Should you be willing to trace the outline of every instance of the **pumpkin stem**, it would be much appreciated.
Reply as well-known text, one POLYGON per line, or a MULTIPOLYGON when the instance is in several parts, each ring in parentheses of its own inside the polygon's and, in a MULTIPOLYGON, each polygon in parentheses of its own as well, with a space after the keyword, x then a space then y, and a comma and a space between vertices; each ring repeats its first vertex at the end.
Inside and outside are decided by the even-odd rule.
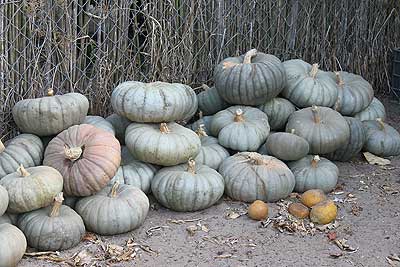
POLYGON ((342 78, 343 77, 341 77, 339 72, 335 72, 337 85, 341 86, 341 88, 344 84, 344 82, 342 78))
POLYGON ((204 128, 204 124, 200 124, 197 130, 196 131, 197 135, 200 137, 205 137, 209 135, 205 132, 204 128))
POLYGON ((166 123, 161 123, 160 125, 160 129, 161 133, 165 133, 163 134, 169 133, 171 132, 168 127, 166 123))
POLYGON ((201 119, 203 118, 203 112, 200 110, 198 114, 200 120, 201 119))
POLYGON ((318 63, 314 63, 316 64, 313 64, 311 69, 310 74, 309 72, 310 77, 315 78, 317 74, 319 69, 317 68, 319 68, 319 64, 318 63))
POLYGON ((20 175, 18 176, 26 177, 30 175, 30 173, 26 170, 22 164, 21 163, 17 170, 17 173, 20 175))
POLYGON ((54 199, 53 206, 52 208, 49 216, 51 217, 55 217, 59 216, 61 206, 64 199, 63 196, 63 192, 61 192, 57 194, 54 199))
POLYGON ((2 153, 5 149, 5 147, 2 141, 0 139, 0 153, 2 153))
POLYGON ((320 162, 320 157, 318 155, 314 155, 312 160, 311 163, 312 168, 317 168, 318 164, 319 160, 320 162))
POLYGON ((83 152, 82 147, 74 147, 70 148, 69 146, 65 144, 64 147, 64 154, 66 158, 72 161, 74 161, 78 160, 81 156, 83 152))
POLYGON ((247 52, 246 53, 244 57, 243 64, 250 64, 251 62, 251 58, 256 55, 258 51, 256 49, 252 49, 247 52))
POLYGON ((295 132, 295 129, 291 129, 290 133, 293 134, 295 134, 296 130, 295 132))
POLYGON ((111 198, 115 198, 117 195, 117 191, 119 187, 120 184, 117 180, 113 185, 109 195, 111 198))
POLYGON ((261 154, 254 152, 249 152, 247 155, 248 159, 257 165, 261 165, 265 164, 265 161, 261 154))
POLYGON ((196 165, 195 160, 194 161, 191 157, 188 161, 187 166, 188 164, 187 172, 192 173, 190 174, 195 174, 196 165))
POLYGON ((243 122, 244 120, 243 115, 242 117, 243 113, 242 109, 237 109, 235 113, 234 121, 237 122, 243 122))
POLYGON ((313 114, 314 122, 316 123, 320 123, 321 120, 319 112, 319 108, 317 106, 313 105, 311 109, 311 110, 313 114))
POLYGON ((202 84, 201 87, 204 91, 206 91, 210 89, 210 87, 208 85, 204 84, 202 84))
POLYGON ((379 124, 380 128, 382 131, 385 130, 385 126, 383 121, 382 118, 377 118, 376 120, 379 124))
POLYGON ((47 95, 48 96, 54 96, 54 91, 51 87, 49 90, 48 88, 47 95))

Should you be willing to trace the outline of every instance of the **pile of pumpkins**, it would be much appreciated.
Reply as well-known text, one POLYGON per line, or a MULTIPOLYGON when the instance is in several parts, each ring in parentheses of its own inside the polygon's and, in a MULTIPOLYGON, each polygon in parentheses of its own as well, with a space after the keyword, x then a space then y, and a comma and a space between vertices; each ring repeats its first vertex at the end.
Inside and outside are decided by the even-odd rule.
POLYGON ((298 59, 281 62, 277 57, 252 50, 241 56, 227 58, 217 65, 214 72, 214 87, 203 86, 198 94, 189 86, 180 83, 126 81, 118 85, 112 92, 111 102, 114 113, 106 118, 98 116, 88 116, 89 102, 86 97, 78 93, 55 95, 51 89, 45 97, 21 100, 13 108, 13 118, 22 134, 0 146, 0 239, 8 242, 0 242, 0 266, 14 266, 20 260, 28 245, 39 250, 63 250, 78 245, 86 230, 103 235, 113 235, 128 232, 140 226, 146 218, 149 208, 148 194, 152 194, 161 205, 176 211, 196 211, 212 206, 225 194, 232 199, 249 203, 258 200, 273 202, 285 198, 293 191, 304 192, 312 188, 328 192, 336 187, 339 170, 331 160, 349 161, 363 149, 379 156, 391 156, 400 154, 400 134, 385 122, 385 108, 374 95, 371 85, 360 76, 345 72, 327 72, 298 59))

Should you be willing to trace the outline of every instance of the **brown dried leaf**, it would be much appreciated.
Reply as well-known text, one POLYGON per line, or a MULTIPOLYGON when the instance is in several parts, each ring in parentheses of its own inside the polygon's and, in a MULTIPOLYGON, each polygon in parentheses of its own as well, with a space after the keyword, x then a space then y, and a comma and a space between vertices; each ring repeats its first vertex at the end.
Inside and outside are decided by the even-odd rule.
POLYGON ((240 217, 241 215, 238 213, 232 210, 229 210, 225 215, 226 218, 229 219, 236 219, 240 217))
POLYGON ((74 257, 73 261, 76 267, 77 266, 87 266, 91 264, 93 260, 93 256, 87 249, 81 251, 74 257))
POLYGON ((85 236, 81 239, 84 241, 88 241, 94 243, 96 243, 98 240, 99 239, 97 235, 91 232, 86 232, 85 236))
POLYGON ((400 191, 393 188, 392 186, 384 184, 384 185, 381 186, 381 189, 387 194, 392 195, 399 194, 400 192, 400 191))
POLYGON ((344 255, 343 254, 343 253, 339 251, 335 252, 333 252, 328 255, 333 258, 338 258, 344 255))
POLYGON ((341 250, 351 252, 355 252, 359 249, 358 248, 354 248, 347 244, 347 240, 345 239, 336 239, 332 241, 332 242, 338 246, 341 250))
POLYGON ((331 231, 329 232, 328 232, 327 236, 330 241, 331 239, 331 241, 336 239, 337 237, 337 236, 336 232, 332 231, 331 231))
POLYGON ((205 225, 201 225, 201 230, 204 232, 208 233, 209 232, 209 228, 205 225))
POLYGON ((197 225, 191 225, 186 228, 186 229, 189 234, 189 235, 194 236, 196 233, 198 229, 197 225))
POLYGON ((377 164, 375 165, 383 166, 391 164, 391 162, 390 160, 379 157, 369 152, 364 152, 363 154, 366 159, 367 160, 369 164, 373 165, 377 164))

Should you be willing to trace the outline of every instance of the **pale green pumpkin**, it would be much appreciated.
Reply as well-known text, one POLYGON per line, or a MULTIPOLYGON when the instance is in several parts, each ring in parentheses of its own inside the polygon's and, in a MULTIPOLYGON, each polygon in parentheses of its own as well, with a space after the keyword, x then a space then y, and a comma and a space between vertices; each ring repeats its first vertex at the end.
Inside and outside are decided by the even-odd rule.
POLYGON ((384 120, 386 117, 386 113, 385 108, 381 101, 379 101, 375 96, 372 101, 369 105, 368 107, 353 116, 363 121, 370 120, 374 120, 378 118, 380 118, 384 120))
POLYGON ((0 225, 0 267, 15 267, 22 258, 26 250, 27 246, 27 242, 25 237, 23 233, 16 226, 6 223, 0 225))
POLYGON ((103 118, 104 117, 99 116, 95 116, 89 115, 91 116, 86 116, 83 122, 83 124, 89 124, 101 129, 102 129, 115 135, 115 131, 113 125, 108 121, 103 118))
POLYGON ((287 99, 276 97, 259 106, 258 108, 267 114, 269 123, 272 130, 279 130, 284 129, 288 119, 291 114, 296 111, 295 106, 289 101, 287 99))
POLYGON ((125 143, 125 134, 126 128, 132 123, 129 120, 119 115, 114 113, 107 117, 106 118, 107 121, 110 122, 113 127, 115 131, 115 135, 121 145, 124 145, 125 143))
POLYGON ((198 101, 198 109, 205 115, 212 115, 220 111, 229 107, 229 105, 226 101, 222 99, 215 87, 211 87, 211 88, 204 84, 202 87, 204 90, 197 95, 198 101))
POLYGON ((309 145, 307 141, 303 138, 296 135, 294 129, 289 133, 285 133, 279 132, 269 135, 265 144, 267 153, 270 155, 275 157, 281 160, 287 161, 291 161, 298 160, 304 157, 308 154, 309 150, 309 145))
POLYGON ((8 191, 2 186, 0 184, 0 216, 2 216, 6 211, 8 207, 9 201, 8 191))

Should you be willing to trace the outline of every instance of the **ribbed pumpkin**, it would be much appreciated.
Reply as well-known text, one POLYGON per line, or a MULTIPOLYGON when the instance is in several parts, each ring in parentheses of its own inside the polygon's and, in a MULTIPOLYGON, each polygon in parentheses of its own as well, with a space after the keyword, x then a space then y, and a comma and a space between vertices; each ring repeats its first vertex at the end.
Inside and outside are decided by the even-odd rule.
POLYGON ((46 149, 43 164, 57 169, 62 175, 64 179, 64 187, 63 192, 68 196, 89 196, 99 191, 106 186, 109 181, 115 174, 120 164, 121 156, 120 145, 117 139, 110 133, 91 125, 85 124, 81 124, 69 128, 53 138, 46 149))
POLYGON ((81 198, 77 197, 69 196, 71 197, 65 197, 64 202, 63 200, 63 205, 70 207, 71 209, 75 209, 75 206, 77 202, 81 198))
POLYGON ((76 203, 76 211, 80 214, 84 221, 86 228, 90 231, 103 235, 114 235, 132 231, 141 225, 144 221, 147 215, 149 208, 149 201, 147 197, 139 188, 129 185, 121 185, 117 182, 112 186, 108 186, 95 195, 83 198, 76 203))
POLYGON ((283 96, 299 107, 310 107, 313 105, 331 107, 337 102, 338 92, 335 81, 331 77, 329 73, 318 69, 318 64, 311 65, 308 63, 298 59, 294 59, 283 62, 287 77, 287 82, 286 86, 282 92, 283 96))
POLYGON ((26 238, 22 232, 18 228, 13 225, 6 223, 0 225, 0 267, 15 267, 22 258, 26 250, 27 246, 26 238))
POLYGON ((118 181, 121 184, 126 184, 135 186, 142 190, 146 194, 150 192, 151 185, 151 181, 157 171, 156 167, 148 163, 146 163, 136 160, 132 156, 128 156, 129 152, 126 147, 121 147, 121 165, 118 169, 115 175, 108 184, 111 185, 118 181))
POLYGON ((48 96, 34 99, 27 99, 17 102, 13 108, 12 112, 14 120, 18 127, 22 132, 35 134, 41 136, 55 135, 73 125, 81 124, 87 114, 89 106, 89 101, 84 95, 77 93, 69 93, 62 95, 53 95, 53 91, 49 89, 48 96))
POLYGON ((261 104, 258 108, 268 115, 268 121, 272 130, 279 130, 284 129, 288 119, 290 115, 296 111, 295 107, 291 102, 286 99, 278 97, 268 101, 262 105, 261 104))
POLYGON ((202 87, 204 90, 197 95, 198 101, 198 109, 205 115, 212 115, 220 111, 229 107, 229 104, 222 99, 218 93, 218 92, 215 87, 211 87, 211 88, 204 84, 203 83, 202 87))
POLYGON ((351 116, 363 110, 368 107, 374 97, 374 93, 371 85, 364 79, 361 76, 346 72, 341 71, 339 72, 331 73, 331 77, 336 80, 336 82, 338 93, 338 97, 336 102, 334 106, 334 109, 344 115, 351 116))
POLYGON ((17 222, 18 216, 17 214, 5 213, 1 216, 0 217, 0 224, 6 223, 13 224, 15 225, 17 222))
POLYGON ((173 122, 169 123, 153 124, 132 123, 127 129, 125 141, 129 150, 134 157, 135 158, 141 161, 164 166, 170 166, 179 164, 187 161, 189 158, 194 157, 199 153, 201 144, 200 140, 196 133, 191 130, 173 122))
POLYGON ((295 112, 289 118, 286 128, 288 132, 294 129, 297 135, 302 137, 307 140, 310 146, 310 153, 315 154, 324 154, 332 152, 346 144, 350 136, 350 130, 347 122, 340 114, 330 108, 312 106, 314 107, 305 108, 295 112))
POLYGON ((277 96, 282 90, 286 83, 286 78, 285 71, 281 62, 277 57, 259 52, 255 48, 238 57, 230 57, 225 59, 218 64, 214 71, 214 76, 215 86, 220 96, 227 102, 231 104, 250 105, 260 105, 277 96))
POLYGON ((391 156, 395 156, 400 155, 400 135, 398 131, 391 126, 385 123, 379 118, 374 120, 363 121, 363 125, 365 130, 366 138, 363 149, 376 155, 386 157, 391 156))
POLYGON ((51 204, 53 199, 58 193, 62 191, 63 185, 63 178, 59 172, 55 169, 50 167, 44 166, 31 167, 26 169, 21 165, 16 172, 7 175, 0 180, 0 184, 8 191, 9 199, 8 212, 13 213, 22 213, 45 207, 51 204))
POLYGON ((157 173, 152 182, 152 192, 155 197, 163 206, 176 211, 195 211, 204 209, 209 207, 216 203, 221 197, 224 191, 224 179, 218 172, 208 166, 196 164, 194 160, 189 160, 187 164, 183 164, 176 166, 163 168, 157 173))
POLYGON ((24 233, 28 242, 29 246, 37 249, 40 251, 56 251, 69 249, 79 244, 86 232, 84 223, 82 219, 74 210, 67 206, 62 205, 63 199, 62 193, 59 193, 55 198, 53 205, 21 215, 18 221, 18 226, 24 233))
POLYGON ((358 154, 362 150, 365 140, 365 133, 362 122, 358 118, 348 117, 344 117, 348 124, 350 129, 350 136, 346 144, 338 148, 338 149, 331 153, 325 155, 323 156, 331 160, 342 161, 348 161, 358 154))
POLYGON ((2 186, 0 184, 0 216, 2 216, 5 212, 7 209, 9 201, 8 191, 2 186))
POLYGON ((378 118, 385 119, 386 117, 386 113, 385 108, 381 101, 379 101, 375 96, 369 106, 360 112, 354 115, 354 117, 358 118, 362 121, 369 120, 374 120, 378 118))
POLYGON ((238 151, 256 151, 262 143, 264 143, 270 131, 267 115, 263 112, 256 108, 244 106, 233 106, 225 110, 221 111, 214 115, 211 124, 211 132, 214 136, 218 136, 218 142, 223 146, 238 151))
POLYGON ((199 119, 191 124, 187 125, 188 128, 194 131, 195 131, 201 126, 199 125, 203 125, 203 128, 205 132, 209 135, 211 135, 211 123, 213 116, 203 116, 201 110, 199 113, 199 119))
POLYGON ((286 133, 280 132, 269 135, 265 144, 267 153, 270 155, 275 157, 281 160, 287 161, 291 161, 298 160, 304 157, 308 154, 309 150, 309 145, 307 141, 303 138, 296 135, 294 130, 290 133, 286 133))
POLYGON ((254 152, 242 152, 234 155, 224 160, 219 169, 219 173, 225 178, 225 193, 233 199, 246 202, 252 202, 258 199, 269 202, 273 202, 287 197, 292 192, 295 185, 295 179, 293 174, 287 166, 281 161, 273 157, 259 154, 254 152))
POLYGON ((294 162, 290 162, 288 165, 294 175, 296 180, 295 191, 298 192, 304 192, 310 189, 320 189, 326 193, 332 191, 336 186, 339 174, 339 170, 336 165, 327 159, 318 157, 320 156, 314 155, 316 156, 309 155, 299 160, 294 162))
POLYGON ((89 115, 90 116, 86 116, 83 122, 83 124, 89 124, 101 129, 102 129, 115 135, 115 131, 113 125, 108 121, 103 118, 104 117, 99 116, 95 116, 89 115))
POLYGON ((21 134, 9 141, 4 144, 0 141, 0 179, 6 175, 14 172, 19 166, 21 164, 27 167, 31 167, 36 166, 41 164, 43 158, 43 154, 44 150, 43 144, 40 138, 32 134, 21 134))
POLYGON ((149 83, 145 83, 134 81, 128 81, 120 84, 113 90, 111 97, 111 102, 114 112, 135 122, 150 122, 154 123, 163 122, 168 122, 178 120, 184 120, 192 116, 196 112, 198 104, 196 95, 192 88, 186 85, 175 83, 155 82, 149 83))
POLYGON ((200 138, 201 142, 201 146, 200 151, 196 157, 195 160, 197 164, 202 164, 207 166, 213 169, 218 170, 219 166, 225 158, 229 157, 229 152, 222 146, 218 143, 218 139, 214 138, 215 137, 208 136, 203 127, 203 125, 200 125, 196 132, 200 138))
POLYGON ((126 128, 132 123, 129 120, 119 115, 114 113, 107 117, 106 116, 106 121, 110 122, 112 125, 115 131, 115 135, 121 145, 124 145, 125 143, 125 134, 126 128))

